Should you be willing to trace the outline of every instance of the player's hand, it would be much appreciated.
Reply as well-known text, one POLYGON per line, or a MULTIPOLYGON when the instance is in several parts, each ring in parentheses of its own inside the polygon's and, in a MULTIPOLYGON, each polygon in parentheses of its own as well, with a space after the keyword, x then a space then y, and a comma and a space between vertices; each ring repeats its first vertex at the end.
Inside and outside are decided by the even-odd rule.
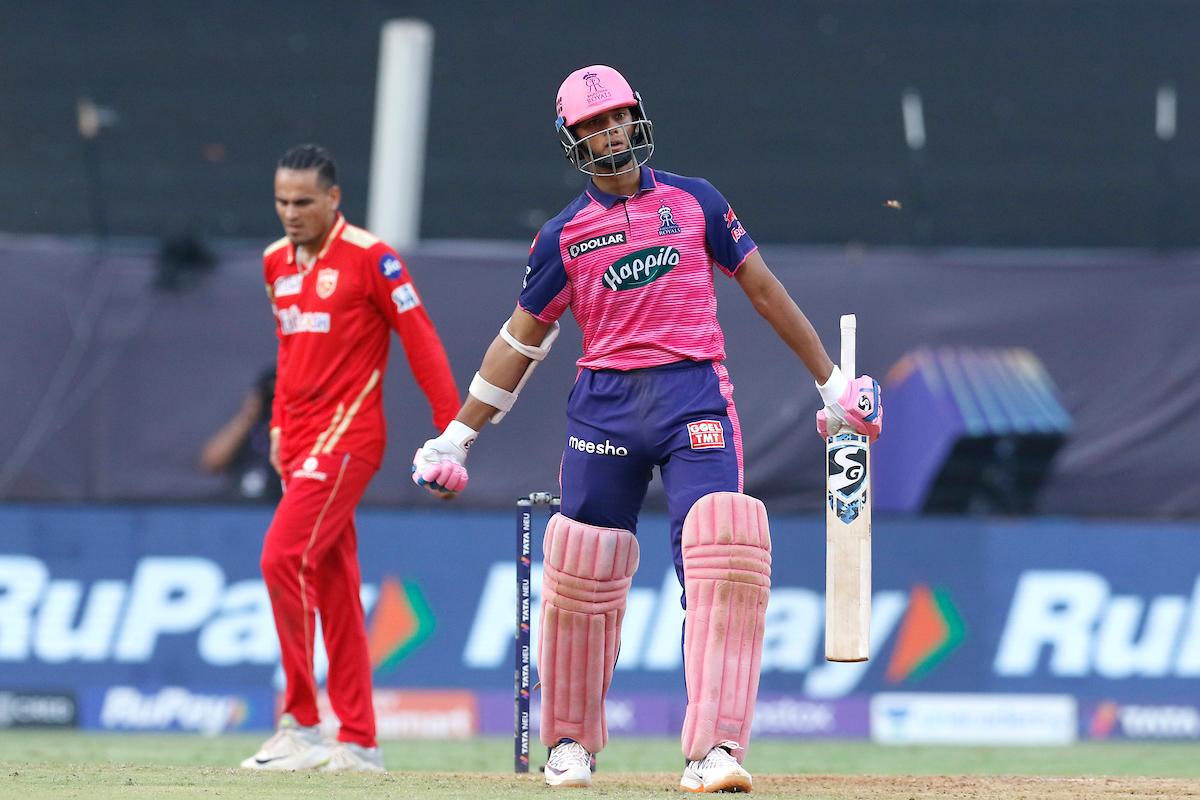
POLYGON ((440 436, 426 441, 415 453, 412 468, 412 480, 419 486, 423 486, 432 493, 444 499, 450 499, 466 488, 469 478, 465 463, 469 449, 477 435, 477 431, 454 419, 440 436))
POLYGON ((826 383, 817 386, 826 406, 816 414, 817 431, 824 438, 849 430, 867 436, 872 443, 877 439, 882 429, 883 409, 879 384, 867 374, 849 381, 836 366, 826 383))

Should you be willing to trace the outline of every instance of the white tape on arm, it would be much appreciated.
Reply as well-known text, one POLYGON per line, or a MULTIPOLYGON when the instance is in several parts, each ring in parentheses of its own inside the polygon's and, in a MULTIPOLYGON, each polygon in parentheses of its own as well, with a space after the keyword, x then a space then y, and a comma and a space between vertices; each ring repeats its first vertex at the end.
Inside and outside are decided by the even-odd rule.
POLYGON ((500 329, 499 334, 514 350, 537 362, 544 361, 560 331, 560 326, 557 321, 553 322, 551 327, 547 332, 539 346, 527 345, 519 340, 509 332, 508 327, 512 320, 508 320, 500 329))
POLYGON ((519 353, 531 359, 518 383, 511 393, 512 400, 507 407, 503 407, 496 403, 487 402, 500 410, 489 419, 492 424, 498 424, 511 408, 516 398, 528 381, 537 364, 544 360, 560 332, 560 326, 557 321, 553 322, 539 346, 534 346, 523 343, 510 333, 508 329, 510 320, 506 322, 499 332, 500 337, 511 347, 519 353))
MULTIPOLYGON (((512 409, 518 396, 516 392, 510 392, 494 385, 489 382, 476 372, 469 387, 469 394, 484 403, 499 409, 500 416, 512 409)), ((491 419, 495 422, 495 416, 491 419)))

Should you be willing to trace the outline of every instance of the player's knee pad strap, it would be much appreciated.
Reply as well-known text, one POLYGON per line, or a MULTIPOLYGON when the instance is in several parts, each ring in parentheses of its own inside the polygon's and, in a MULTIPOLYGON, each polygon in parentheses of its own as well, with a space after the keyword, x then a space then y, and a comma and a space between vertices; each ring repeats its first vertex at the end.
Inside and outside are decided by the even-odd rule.
POLYGON ((684 524, 682 542, 686 600, 684 648, 688 704, 682 735, 683 752, 689 760, 701 760, 714 745, 732 740, 742 747, 734 752, 740 761, 747 747, 758 687, 765 615, 770 587, 771 558, 769 528, 763 502, 742 493, 722 492, 703 496, 688 513, 684 524))
POLYGON ((608 740, 603 701, 611 681, 620 642, 620 634, 629 588, 640 558, 637 540, 630 531, 584 525, 559 514, 550 519, 544 539, 543 587, 538 666, 541 685, 541 740, 550 747, 563 738, 575 739, 593 754, 602 749, 608 740))

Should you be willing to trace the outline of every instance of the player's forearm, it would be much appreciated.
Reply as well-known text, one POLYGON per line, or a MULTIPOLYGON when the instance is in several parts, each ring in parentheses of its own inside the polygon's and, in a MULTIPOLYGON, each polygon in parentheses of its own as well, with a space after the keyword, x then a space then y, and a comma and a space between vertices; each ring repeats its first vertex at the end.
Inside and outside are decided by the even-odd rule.
POLYGON ((834 366, 816 332, 807 318, 777 279, 772 276, 761 292, 751 298, 757 311, 771 326, 788 347, 797 354, 818 383, 824 383, 828 378, 834 366))
MULTIPOLYGON (((513 349, 498 335, 487 349, 478 373, 490 384, 506 391, 512 391, 517 385, 531 360, 513 349)), ((469 395, 455 419, 476 430, 481 430, 484 424, 499 410, 471 395, 469 395)))

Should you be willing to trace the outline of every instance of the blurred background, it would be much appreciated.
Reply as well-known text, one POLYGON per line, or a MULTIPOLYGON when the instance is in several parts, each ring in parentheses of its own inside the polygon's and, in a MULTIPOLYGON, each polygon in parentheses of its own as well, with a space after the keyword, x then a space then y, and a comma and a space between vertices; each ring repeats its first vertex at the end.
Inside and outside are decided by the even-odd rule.
MULTIPOLYGON (((858 314, 858 367, 883 381, 889 425, 875 451, 875 624, 871 662, 840 666, 822 662, 824 455, 811 421, 819 400, 802 368, 728 280, 717 287, 746 448, 746 488, 772 511, 776 567, 758 721, 761 736, 1071 742, 1079 738, 1200 738, 1200 479, 1196 478, 1200 440, 1200 104, 1199 5, 1185 2, 766 2, 749 5, 608 3, 585 10, 545 4, 349 3, 162 4, 137 1, 111 5, 0 2, 0 277, 0 504, 0 696, 11 710, 0 723, 215 732, 272 725, 277 647, 256 559, 271 511, 273 479, 262 470, 262 403, 271 390, 272 320, 261 286, 261 249, 280 235, 270 190, 275 161, 290 145, 314 140, 334 152, 349 221, 392 231, 445 343, 461 388, 517 298, 530 238, 584 186, 553 137, 553 96, 564 75, 589 62, 615 65, 642 94, 656 130, 655 168, 709 178, 731 202, 770 264, 835 353, 839 315, 858 314), (432 47, 412 102, 390 105, 380 86, 381 28, 391 19, 422 21, 432 47), (406 173, 416 211, 402 225, 371 207, 386 149, 377 136, 383 113, 409 128, 419 156, 406 173), (1026 713, 995 714, 1012 692, 1032 697, 1026 713), (950 730, 942 701, 960 710, 950 730)), ((385 388, 390 446, 358 522, 383 734, 462 737, 511 729, 514 498, 555 486, 579 336, 571 324, 514 411, 473 451, 471 489, 451 506, 433 502, 408 481, 410 452, 435 431, 396 346, 385 388), (449 564, 446 546, 474 555, 449 564)), ((677 599, 657 478, 639 531, 644 545, 609 716, 615 731, 673 734, 683 716, 677 599)))

